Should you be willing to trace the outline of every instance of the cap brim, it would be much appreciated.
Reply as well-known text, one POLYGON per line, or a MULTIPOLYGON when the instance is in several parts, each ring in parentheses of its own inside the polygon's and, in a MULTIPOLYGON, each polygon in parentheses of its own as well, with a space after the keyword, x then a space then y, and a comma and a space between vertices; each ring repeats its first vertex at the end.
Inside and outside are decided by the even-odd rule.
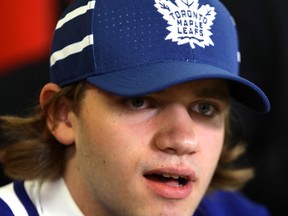
POLYGON ((252 109, 259 112, 268 112, 270 109, 270 104, 268 99, 264 92, 256 85, 249 81, 237 75, 217 67, 209 65, 187 62, 170 62, 168 63, 160 63, 152 64, 130 68, 103 74, 99 74, 95 76, 88 77, 87 81, 106 91, 116 95, 133 97, 136 96, 144 95, 162 90, 171 86, 182 83, 195 80, 215 78, 228 80, 232 96, 235 100, 252 109))

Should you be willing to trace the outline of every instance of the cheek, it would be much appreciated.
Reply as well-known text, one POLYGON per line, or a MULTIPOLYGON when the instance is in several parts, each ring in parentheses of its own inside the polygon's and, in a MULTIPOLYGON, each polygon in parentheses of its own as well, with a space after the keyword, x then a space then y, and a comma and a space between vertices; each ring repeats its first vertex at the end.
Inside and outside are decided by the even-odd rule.
POLYGON ((224 140, 224 130, 220 130, 222 131, 217 131, 203 132, 202 140, 200 142, 200 159, 198 160, 202 160, 202 166, 203 164, 202 170, 203 172, 212 176, 213 172, 215 169, 218 163, 223 146, 224 140))
POLYGON ((79 127, 79 131, 76 141, 77 139, 76 147, 78 151, 79 158, 87 162, 94 163, 89 165, 98 166, 105 165, 108 159, 107 157, 113 157, 113 149, 117 148, 117 133, 115 134, 114 130, 113 125, 108 125, 107 122, 103 122, 100 120, 91 118, 91 121, 86 121, 80 122, 79 127))
POLYGON ((118 120, 108 116, 100 118, 90 118, 79 123, 79 132, 77 137, 78 143, 75 148, 78 148, 79 159, 80 159, 79 163, 83 163, 87 164, 87 173, 93 165, 94 170, 100 170, 107 173, 107 175, 111 169, 111 173, 116 171, 124 173, 129 172, 128 165, 133 169, 132 164, 136 164, 136 161, 140 158, 143 151, 138 151, 145 142, 139 137, 144 137, 139 130, 135 130, 135 127, 130 125, 126 126, 118 120))
POLYGON ((81 177, 89 186, 89 188, 93 188, 94 194, 102 194, 100 199, 105 199, 110 200, 111 197, 122 199, 122 198, 131 193, 131 188, 139 188, 136 183, 135 179, 139 178, 139 165, 143 159, 143 155, 148 154, 144 147, 144 141, 141 134, 138 133, 140 129, 135 130, 135 127, 124 127, 125 125, 111 119, 106 118, 106 120, 96 120, 92 119, 88 122, 84 121, 80 123, 79 131, 77 139, 78 140, 77 149, 77 156, 78 172, 81 177), (103 194, 107 194, 108 197, 104 198, 103 194))

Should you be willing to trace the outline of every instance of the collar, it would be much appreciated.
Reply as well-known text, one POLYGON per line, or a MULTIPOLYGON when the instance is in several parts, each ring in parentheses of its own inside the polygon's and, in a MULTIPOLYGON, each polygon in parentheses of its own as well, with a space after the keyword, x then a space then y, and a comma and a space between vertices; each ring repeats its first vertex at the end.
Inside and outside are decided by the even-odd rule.
POLYGON ((40 216, 53 216, 57 215, 66 216, 84 216, 72 198, 70 193, 67 188, 63 178, 61 178, 54 181, 46 181, 42 182, 36 181, 26 181, 24 185, 27 192, 31 200, 34 204, 40 216))

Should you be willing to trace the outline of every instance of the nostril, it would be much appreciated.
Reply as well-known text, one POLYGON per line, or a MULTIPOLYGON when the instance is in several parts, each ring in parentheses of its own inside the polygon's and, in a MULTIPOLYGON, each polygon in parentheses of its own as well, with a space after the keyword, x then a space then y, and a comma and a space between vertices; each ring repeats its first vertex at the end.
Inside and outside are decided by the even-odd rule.
POLYGON ((169 154, 177 154, 177 151, 175 149, 171 148, 167 148, 166 150, 165 148, 165 152, 169 154))

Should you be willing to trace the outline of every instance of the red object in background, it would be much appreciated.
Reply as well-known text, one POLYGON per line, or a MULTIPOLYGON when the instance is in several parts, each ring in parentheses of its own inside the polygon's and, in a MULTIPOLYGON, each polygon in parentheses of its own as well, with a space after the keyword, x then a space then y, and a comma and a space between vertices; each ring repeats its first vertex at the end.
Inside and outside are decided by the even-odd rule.
POLYGON ((29 64, 43 59, 48 58, 50 46, 53 33, 57 20, 58 12, 59 9, 57 3, 56 5, 57 0, 42 0, 38 1, 32 0, 27 0, 23 1, 1 1, 0 26, 0 73, 20 67, 25 64, 29 64))

